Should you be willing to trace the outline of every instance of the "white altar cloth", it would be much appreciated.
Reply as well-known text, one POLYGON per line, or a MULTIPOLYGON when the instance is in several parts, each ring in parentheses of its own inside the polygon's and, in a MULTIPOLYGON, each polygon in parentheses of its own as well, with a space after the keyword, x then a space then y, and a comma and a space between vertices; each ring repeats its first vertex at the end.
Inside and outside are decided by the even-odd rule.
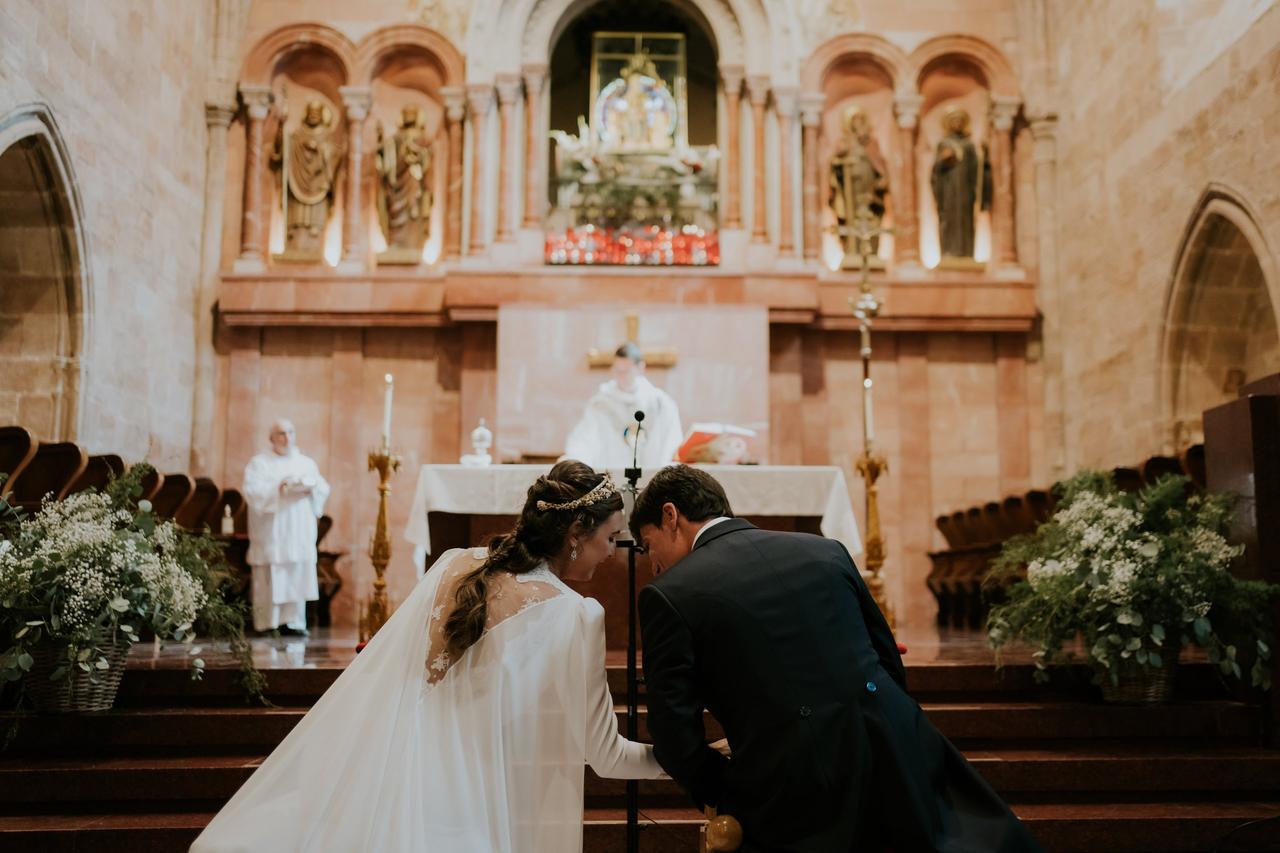
MULTIPOLYGON (((831 466, 729 466, 701 465, 723 485, 736 516, 759 516, 819 517, 822 535, 842 542, 854 557, 862 552, 862 545, 842 469, 831 466)), ((432 553, 427 515, 432 512, 484 515, 519 515, 529 486, 550 467, 545 465, 502 465, 477 468, 454 465, 421 465, 414 499, 404 538, 427 554, 432 553)), ((616 484, 625 484, 621 469, 610 472, 616 484)))

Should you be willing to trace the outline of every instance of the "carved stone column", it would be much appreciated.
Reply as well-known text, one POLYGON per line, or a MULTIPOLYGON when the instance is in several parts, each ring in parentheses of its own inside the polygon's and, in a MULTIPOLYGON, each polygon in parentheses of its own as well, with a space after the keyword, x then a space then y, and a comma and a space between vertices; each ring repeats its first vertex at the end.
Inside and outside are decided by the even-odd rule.
POLYGON ((347 182, 344 212, 343 247, 341 267, 348 271, 361 271, 365 268, 367 235, 363 217, 364 127, 372 102, 372 94, 370 88, 343 86, 340 91, 346 113, 348 133, 347 154, 347 182))
POLYGON ((741 229, 740 199, 741 188, 740 165, 740 95, 744 73, 740 66, 721 66, 720 71, 726 99, 726 108, 725 183, 726 192, 722 227, 726 229, 741 229))
POLYGON ((548 71, 546 65, 525 66, 523 73, 525 92, 526 153, 525 168, 525 195, 523 225, 527 228, 539 228, 542 222, 543 212, 543 192, 545 139, 542 94, 548 71))
POLYGON ((770 89, 768 78, 754 76, 747 79, 747 89, 752 112, 753 136, 753 153, 752 166, 754 175, 753 190, 753 218, 752 243, 763 243, 768 240, 765 169, 765 110, 770 89))
POLYGON ((801 120, 803 132, 802 145, 803 169, 803 251, 805 259, 818 259, 821 253, 821 235, 820 230, 822 202, 819 189, 821 185, 819 154, 820 137, 819 132, 826 95, 819 93, 804 93, 800 99, 801 120))
POLYGON ((919 201, 916 188, 918 116, 923 100, 921 95, 909 94, 895 97, 894 108, 898 129, 898 146, 901 158, 901 170, 897 187, 893 195, 895 267, 920 267, 918 212, 919 201))
POLYGON ((485 134, 487 114, 493 99, 492 87, 485 85, 468 87, 468 96, 472 129, 472 149, 473 147, 469 231, 470 231, 469 250, 472 255, 483 252, 486 246, 486 237, 484 223, 484 174, 486 141, 485 134))
POLYGON ((215 402, 216 389, 215 374, 216 354, 214 350, 214 307, 217 300, 221 259, 228 128, 237 111, 234 101, 228 103, 206 103, 207 145, 200 270, 195 329, 196 364, 193 385, 193 411, 191 459, 192 470, 203 477, 212 474, 213 426, 217 417, 215 402))
POLYGON ((264 238, 263 159, 263 125, 269 113, 272 96, 270 88, 266 86, 242 86, 240 90, 247 114, 244 183, 242 206, 241 243, 240 254, 235 264, 236 271, 259 271, 265 269, 266 242, 264 238))
POLYGON ((443 254, 446 259, 455 259, 461 256, 463 163, 463 122, 465 115, 465 91, 460 87, 442 87, 439 92, 444 102, 447 133, 446 195, 444 209, 444 237, 443 254))
POLYGON ((1036 276, 1039 306, 1043 317, 1041 328, 1044 372, 1045 450, 1050 476, 1060 478, 1066 474, 1066 449, 1064 367, 1056 244, 1056 202, 1057 198, 1056 171, 1056 138, 1057 116, 1052 113, 1031 118, 1030 127, 1032 133, 1037 221, 1037 269, 1036 276))
POLYGON ((512 147, 510 143, 512 110, 520 93, 521 84, 518 76, 499 76, 496 82, 499 102, 499 131, 498 198, 496 232, 496 239, 500 242, 510 242, 513 238, 513 230, 511 222, 512 196, 512 147))
POLYGON ((778 118, 779 136, 779 203, 780 207, 779 224, 779 253, 785 256, 794 253, 795 242, 793 204, 792 167, 794 159, 793 126, 797 105, 797 93, 795 89, 774 90, 775 110, 778 118))
POLYGON ((993 185, 992 214, 992 258, 996 269, 1016 268, 1018 264, 1015 238, 1012 149, 1012 138, 1011 133, 1014 119, 1020 107, 1020 99, 1005 97, 994 97, 992 105, 992 123, 993 131, 990 145, 993 185))

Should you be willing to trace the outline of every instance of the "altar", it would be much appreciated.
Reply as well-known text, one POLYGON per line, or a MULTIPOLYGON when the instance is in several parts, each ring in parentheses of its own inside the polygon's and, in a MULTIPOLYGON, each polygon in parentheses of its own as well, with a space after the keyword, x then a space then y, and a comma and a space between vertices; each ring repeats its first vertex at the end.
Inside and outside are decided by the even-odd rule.
MULTIPOLYGON (((528 486, 548 469, 546 465, 496 465, 477 469, 458 465, 422 465, 404 537, 426 556, 421 565, 428 568, 439 555, 452 548, 482 545, 491 536, 510 529, 523 506, 528 486)), ((835 466, 706 466, 702 466, 723 485, 735 513, 766 529, 813 533, 840 541, 855 558, 862 552, 862 545, 843 471, 835 466)), ((578 592, 599 600, 606 610, 606 635, 609 648, 623 648, 626 640, 626 551, 620 549, 613 559, 599 568, 593 581, 571 584, 578 592)), ((637 586, 643 586, 652 575, 646 557, 637 558, 637 586)), ((625 483, 622 469, 609 471, 616 483, 625 483)))

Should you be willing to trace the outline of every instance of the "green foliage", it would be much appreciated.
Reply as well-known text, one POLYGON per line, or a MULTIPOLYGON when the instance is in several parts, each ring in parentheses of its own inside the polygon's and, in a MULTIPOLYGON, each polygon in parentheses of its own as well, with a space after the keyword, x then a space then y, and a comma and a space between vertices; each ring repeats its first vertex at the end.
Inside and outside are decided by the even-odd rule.
POLYGON ((65 661, 52 674, 53 680, 65 679, 75 668, 94 678, 109 666, 104 652, 113 645, 138 643, 145 633, 186 643, 194 680, 203 676, 204 663, 195 644, 198 635, 227 644, 241 667, 241 683, 248 696, 262 701, 266 681, 253 664, 250 646, 245 636, 245 607, 229 599, 233 578, 220 544, 205 532, 189 533, 170 520, 157 521, 147 501, 140 501, 143 478, 153 469, 144 462, 112 481, 102 493, 92 489, 57 501, 47 498, 38 512, 27 515, 0 510, 0 649, 0 681, 19 681, 32 669, 32 648, 50 644, 65 651, 65 661))
POLYGON ((1203 646, 1224 675, 1243 680, 1243 665, 1249 665, 1249 683, 1264 690, 1270 687, 1271 603, 1280 593, 1280 586, 1235 578, 1228 569, 1243 548, 1229 544, 1225 536, 1233 507, 1231 496, 1193 492, 1187 477, 1168 475, 1132 494, 1116 488, 1110 474, 1085 470, 1054 488, 1059 500, 1053 518, 1032 533, 1007 540, 988 577, 987 586, 1004 588, 1004 600, 992 606, 988 620, 988 641, 997 651, 1015 641, 1035 646, 1036 679, 1046 680, 1048 667, 1071 661, 1078 640, 1101 677, 1117 682, 1120 670, 1140 666, 1161 667, 1186 644, 1203 646))

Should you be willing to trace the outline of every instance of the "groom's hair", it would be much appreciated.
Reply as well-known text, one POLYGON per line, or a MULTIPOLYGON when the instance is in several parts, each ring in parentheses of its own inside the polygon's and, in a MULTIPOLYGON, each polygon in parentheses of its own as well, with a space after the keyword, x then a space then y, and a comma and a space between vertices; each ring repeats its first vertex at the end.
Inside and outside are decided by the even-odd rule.
POLYGON ((659 470, 637 497, 629 522, 629 527, 636 542, 642 541, 639 532, 644 525, 661 526, 662 506, 670 502, 689 521, 702 521, 721 516, 731 517, 733 513, 723 488, 711 475, 702 470, 684 465, 673 465, 659 470))

